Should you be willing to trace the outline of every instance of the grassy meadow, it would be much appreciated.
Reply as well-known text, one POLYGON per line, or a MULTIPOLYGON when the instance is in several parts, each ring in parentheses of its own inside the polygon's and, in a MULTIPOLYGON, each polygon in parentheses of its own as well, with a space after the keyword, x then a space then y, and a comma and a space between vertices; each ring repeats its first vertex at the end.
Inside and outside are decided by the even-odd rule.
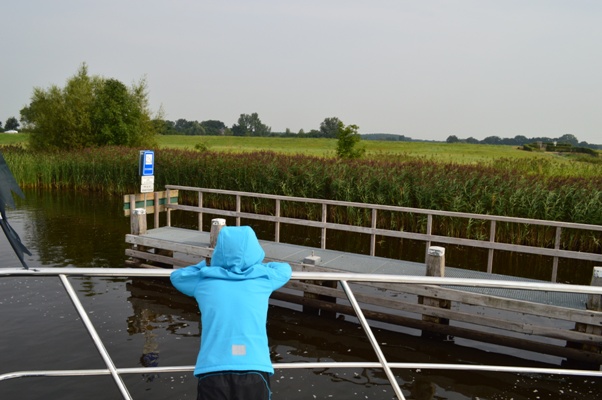
MULTIPOLYGON (((566 167, 571 169, 573 159, 551 153, 544 153, 523 151, 514 146, 496 145, 482 145, 462 143, 451 144, 439 142, 408 142, 363 140, 360 145, 366 148, 366 159, 384 159, 401 162, 414 159, 418 159, 448 163, 470 164, 483 163, 493 163, 501 159, 534 160, 545 160, 546 165, 556 164, 559 172, 566 167)), ((337 141, 332 139, 302 138, 246 137, 224 136, 197 136, 170 135, 157 137, 158 149, 194 150, 199 145, 205 146, 209 151, 223 153, 248 153, 268 151, 289 155, 304 155, 329 158, 336 157, 336 149, 337 141)), ((0 146, 11 145, 18 145, 27 146, 28 135, 23 133, 17 134, 0 134, 0 146)), ((602 163, 602 156, 598 161, 602 163)))
MULTIPOLYGON (((460 143, 450 144, 442 143, 382 141, 364 140, 360 144, 366 148, 366 158, 385 158, 393 160, 403 160, 420 158, 443 162, 466 163, 472 163, 488 161, 498 158, 508 158, 527 159, 550 158, 550 154, 520 151, 514 146, 490 146, 460 143)), ((300 154, 321 157, 335 157, 337 141, 333 139, 299 138, 244 137, 189 136, 176 136, 158 136, 159 148, 167 148, 189 150, 193 149, 199 144, 206 145, 210 151, 236 153, 264 151, 268 150, 280 153, 292 155, 300 154)), ((562 162, 562 158, 557 161, 562 162)))

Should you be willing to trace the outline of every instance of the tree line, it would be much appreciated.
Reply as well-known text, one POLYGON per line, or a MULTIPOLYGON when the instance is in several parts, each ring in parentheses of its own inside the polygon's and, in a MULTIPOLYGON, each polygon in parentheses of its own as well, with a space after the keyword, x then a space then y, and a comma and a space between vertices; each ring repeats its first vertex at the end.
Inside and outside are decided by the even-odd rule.
POLYGON ((0 132, 15 131, 19 129, 20 125, 19 121, 14 117, 8 117, 3 127, 2 121, 0 121, 0 132))
POLYGON ((571 134, 566 134, 557 138, 543 137, 536 137, 528 138, 522 135, 518 135, 513 138, 501 138, 498 136, 488 136, 482 140, 478 140, 472 137, 469 137, 465 139, 461 139, 454 135, 449 136, 446 140, 447 143, 462 143, 481 144, 504 145, 523 146, 537 142, 548 143, 556 143, 569 144, 576 147, 582 147, 594 149, 602 149, 602 145, 595 144, 591 144, 585 141, 579 141, 575 135, 571 134))
MULTIPOLYGON (((302 129, 296 133, 287 128, 285 132, 273 132, 270 126, 263 123, 257 113, 241 114, 236 123, 229 127, 220 120, 190 121, 183 119, 172 121, 163 118, 161 114, 151 116, 146 83, 143 79, 129 87, 115 79, 89 75, 87 66, 84 62, 75 75, 68 79, 64 87, 35 88, 30 103, 20 111, 23 130, 30 133, 30 147, 35 150, 65 150, 107 145, 140 146, 153 147, 155 135, 194 135, 271 136, 305 138, 330 138, 339 140, 337 154, 341 157, 358 158, 364 151, 356 146, 362 138, 370 139, 415 141, 402 135, 376 134, 360 136, 357 125, 346 125, 336 117, 325 118, 317 128, 306 132, 302 129)), ((512 139, 503 139, 493 135, 480 141, 473 138, 461 139, 454 135, 447 137, 447 143, 459 143, 525 145, 536 141, 551 142, 556 141, 582 147, 598 148, 602 147, 578 141, 575 136, 568 134, 556 139, 516 137, 512 139)), ((20 122, 11 116, 3 127, 0 121, 0 130, 17 130, 20 122)))
POLYGON ((270 126, 263 123, 257 113, 250 114, 241 114, 236 123, 229 127, 224 122, 217 120, 207 120, 203 121, 180 119, 173 121, 162 119, 155 119, 153 122, 157 130, 157 134, 168 135, 231 136, 296 137, 319 138, 338 138, 340 130, 340 119, 336 117, 329 117, 324 119, 320 124, 319 129, 313 129, 307 132, 302 129, 296 133, 287 128, 284 132, 273 132, 270 126))

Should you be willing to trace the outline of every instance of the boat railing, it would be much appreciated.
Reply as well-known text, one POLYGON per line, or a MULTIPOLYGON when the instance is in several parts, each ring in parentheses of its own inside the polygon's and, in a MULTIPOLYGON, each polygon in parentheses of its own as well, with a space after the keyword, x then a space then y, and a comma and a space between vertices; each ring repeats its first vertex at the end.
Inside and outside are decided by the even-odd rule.
MULTIPOLYGON (((273 368, 278 369, 353 368, 364 368, 383 369, 398 399, 406 400, 392 370, 399 369, 485 371, 572 376, 602 377, 602 371, 571 369, 515 367, 490 365, 388 362, 372 331, 370 326, 349 284, 351 282, 377 282, 498 288, 602 295, 602 287, 547 283, 543 282, 431 277, 372 274, 317 272, 306 272, 294 271, 291 280, 308 280, 339 281, 378 358, 378 362, 332 362, 274 363, 273 368)), ((172 271, 164 269, 104 268, 33 268, 27 269, 1 268, 0 276, 42 276, 59 278, 106 366, 105 369, 55 370, 18 371, 0 374, 0 382, 11 379, 31 377, 88 376, 111 375, 121 394, 124 399, 133 399, 122 378, 123 374, 133 374, 164 373, 193 371, 195 366, 117 368, 95 328, 68 277, 168 277, 172 271)))

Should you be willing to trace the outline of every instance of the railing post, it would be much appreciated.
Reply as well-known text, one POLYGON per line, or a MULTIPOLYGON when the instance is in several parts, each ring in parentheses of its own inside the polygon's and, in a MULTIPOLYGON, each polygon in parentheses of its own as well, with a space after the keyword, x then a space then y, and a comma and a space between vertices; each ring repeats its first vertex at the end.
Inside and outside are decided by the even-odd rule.
POLYGON ((364 331, 368 337, 369 341, 372 346, 383 369, 393 388, 398 400, 405 400, 405 398, 395 376, 390 367, 381 348, 380 347, 377 340, 372 331, 369 324, 366 319, 356 298, 347 282, 342 279, 340 282, 343 289, 357 316, 364 331))
MULTIPOLYGON (((432 214, 428 214, 427 217, 427 226, 426 235, 430 236, 431 234, 432 236, 432 226, 433 218, 432 214)), ((426 242, 426 254, 425 258, 428 257, 428 253, 431 247, 431 241, 429 240, 427 241, 426 242)))
MULTIPOLYGON (((154 223, 153 227, 156 228, 154 229, 159 228, 159 192, 154 192, 154 199, 153 197, 154 205, 154 211, 153 209, 154 215, 154 223)), ((169 199, 166 200, 169 201, 169 199)))
MULTIPOLYGON (((326 247, 326 226, 322 227, 321 236, 321 249, 325 249, 326 247)), ((322 222, 324 225, 327 221, 327 204, 323 203, 322 206, 322 222)))
MULTIPOLYGON (((370 255, 375 257, 376 239, 376 234, 372 231, 371 236, 370 255)), ((371 221, 371 227, 372 229, 376 229, 377 221, 377 211, 374 207, 372 210, 371 221)))
POLYGON ((133 211, 136 207, 136 195, 134 194, 130 195, 129 196, 130 218, 132 218, 132 215, 133 211))
MULTIPOLYGON (((168 227, 171 226, 171 208, 167 207, 166 208, 167 213, 166 220, 166 224, 168 227)), ((167 204, 169 205, 171 201, 170 191, 169 188, 166 188, 166 192, 167 204)))
MULTIPOLYGON (((490 248, 488 252, 488 257, 487 272, 491 274, 492 272, 493 274, 493 265, 494 249, 490 248)), ((495 243, 496 233, 496 221, 491 219, 489 241, 491 243, 495 243)))
MULTIPOLYGON (((436 246, 431 246, 428 250, 426 260, 426 276, 439 277, 445 277, 445 248, 436 246)), ((451 309, 451 304, 449 300, 442 300, 438 298, 419 296, 418 303, 426 306, 447 309, 451 309)), ((444 325, 449 325, 449 319, 424 314, 421 320, 444 325)), ((423 330, 422 335, 424 337, 439 339, 448 339, 449 336, 426 331, 423 330)))
MULTIPOLYGON (((201 231, 203 230, 203 214, 201 210, 200 212, 198 214, 198 230, 201 231)), ((203 205, 203 193, 204 192, 200 191, 198 193, 198 205, 200 209, 202 209, 203 205)))
MULTIPOLYGON (((551 282, 557 282, 558 266, 558 260, 559 260, 558 256, 554 256, 553 261, 553 266, 552 273, 551 282)), ((555 242, 555 249, 558 250, 560 249, 561 235, 561 227, 557 227, 556 229, 555 242)))
POLYGON ((277 218, 275 225, 275 242, 278 243, 280 242, 280 218, 281 206, 280 199, 276 199, 275 208, 276 220, 277 218))
POLYGON ((81 303, 75 291, 69 281, 66 275, 61 274, 59 277, 83 323, 93 341, 96 348, 103 360, 119 389, 124 399, 128 399, 131 400, 132 398, 123 380, 119 374, 116 367, 99 335, 85 309, 81 303))
POLYGON ((240 226, 241 220, 240 216, 238 216, 238 215, 241 211, 241 196, 237 194, 236 197, 236 214, 237 212, 236 222, 236 226, 240 226))

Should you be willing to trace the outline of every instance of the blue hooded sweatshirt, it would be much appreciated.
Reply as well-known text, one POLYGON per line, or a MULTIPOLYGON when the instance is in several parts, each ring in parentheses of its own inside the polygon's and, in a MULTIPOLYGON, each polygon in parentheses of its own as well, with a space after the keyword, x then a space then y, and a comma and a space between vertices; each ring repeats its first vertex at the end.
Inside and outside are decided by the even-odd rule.
POLYGON ((290 279, 292 271, 289 264, 277 262, 262 263, 265 253, 259 243, 253 230, 247 226, 240 227, 223 227, 219 233, 216 245, 211 260, 211 266, 207 266, 205 260, 193 266, 175 270, 170 277, 172 284, 181 292, 196 299, 201 313, 201 344, 194 372, 195 375, 218 371, 233 371, 250 370, 274 373, 270 358, 266 327, 269 295, 274 291, 281 287, 290 279))

